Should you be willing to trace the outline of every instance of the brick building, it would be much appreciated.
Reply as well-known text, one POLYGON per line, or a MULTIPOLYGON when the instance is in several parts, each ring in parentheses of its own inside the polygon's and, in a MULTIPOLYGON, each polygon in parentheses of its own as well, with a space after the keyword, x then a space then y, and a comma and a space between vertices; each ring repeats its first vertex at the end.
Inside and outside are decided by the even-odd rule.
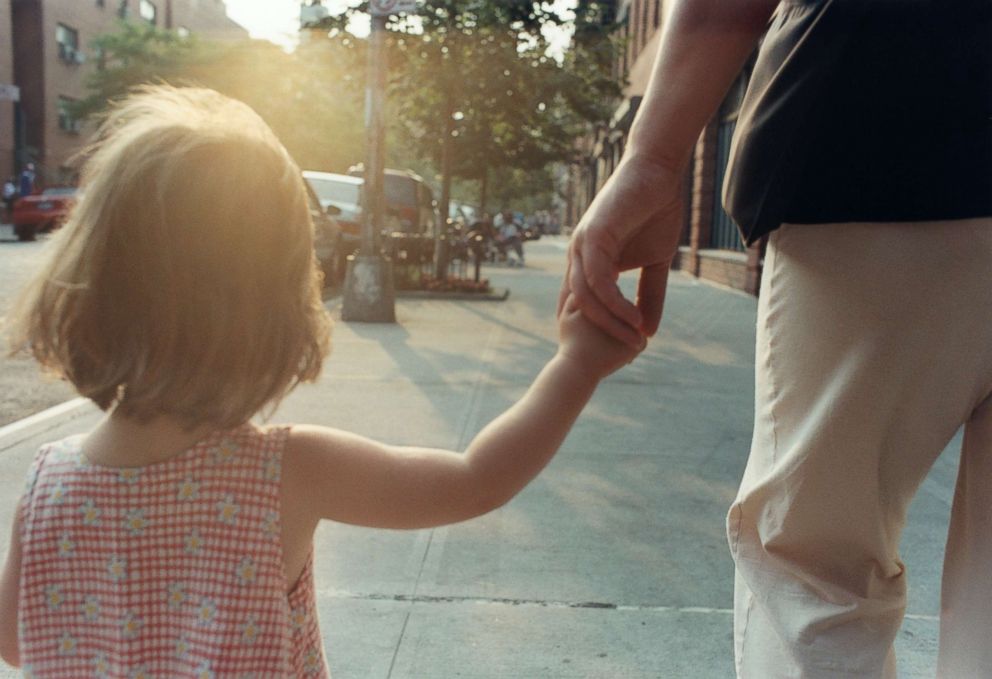
MULTIPOLYGON (((182 33, 199 33, 212 38, 248 38, 247 31, 228 18, 223 0, 0 0, 0 83, 5 81, 4 64, 12 62, 12 82, 20 88, 21 99, 16 121, 5 121, 0 111, 0 169, 34 160, 44 182, 57 182, 71 177, 72 171, 66 164, 83 143, 84 124, 72 116, 71 103, 85 96, 85 76, 96 65, 88 45, 95 36, 112 31, 118 20, 143 21, 182 33), (10 20, 4 25, 4 12, 9 13, 10 20)), ((11 107, 0 101, 0 110, 11 107)))
MULTIPOLYGON (((0 100, 0 182, 5 181, 7 177, 14 174, 14 143, 13 132, 15 103, 11 101, 0 100)), ((11 3, 0 0, 0 85, 14 85, 14 68, 12 44, 11 3)))
MULTIPOLYGON (((749 69, 745 69, 716 114, 701 134, 685 178, 686 206, 680 251, 673 266, 694 275, 757 294, 760 278, 763 243, 745 249, 735 226, 720 204, 720 192, 739 106, 746 88, 749 69)), ((615 169, 623 153, 631 125, 646 89, 661 36, 661 31, 670 3, 659 0, 617 0, 613 20, 625 46, 617 61, 615 71, 618 78, 628 78, 623 99, 615 111, 610 123, 580 142, 584 162, 571 167, 567 190, 569 198, 563 223, 575 225, 597 192, 615 169)))

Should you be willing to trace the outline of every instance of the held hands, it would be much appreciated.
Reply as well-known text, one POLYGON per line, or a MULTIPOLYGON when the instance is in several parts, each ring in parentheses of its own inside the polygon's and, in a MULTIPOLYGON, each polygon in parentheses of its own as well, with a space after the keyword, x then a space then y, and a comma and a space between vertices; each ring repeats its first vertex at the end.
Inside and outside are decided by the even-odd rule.
POLYGON ((677 250, 683 215, 681 172, 652 161, 634 157, 626 158, 589 207, 573 233, 568 253, 569 265, 559 296, 559 312, 561 316, 569 296, 574 296, 575 304, 591 322, 616 339, 639 351, 646 337, 654 335, 659 325, 665 297, 669 268, 677 250), (624 298, 617 285, 619 273, 640 268, 636 304, 624 298))
POLYGON ((569 295, 558 317, 559 329, 559 355, 581 370, 583 375, 598 381, 633 361, 646 345, 646 339, 642 337, 639 344, 635 347, 616 339, 591 323, 578 308, 574 296, 569 295))

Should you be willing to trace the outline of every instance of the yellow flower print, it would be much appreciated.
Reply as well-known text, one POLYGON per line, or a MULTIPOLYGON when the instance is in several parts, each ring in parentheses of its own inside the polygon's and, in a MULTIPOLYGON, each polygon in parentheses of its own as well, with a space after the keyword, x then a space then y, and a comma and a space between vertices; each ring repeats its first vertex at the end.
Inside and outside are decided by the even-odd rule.
POLYGON ((202 599, 197 609, 196 616, 197 623, 203 626, 209 626, 213 624, 217 615, 217 607, 216 603, 208 599, 202 599))
POLYGON ((124 638, 129 640, 137 638, 139 636, 143 622, 141 618, 134 613, 128 612, 122 621, 121 626, 122 634, 124 638))
POLYGON ((64 484, 60 481, 55 484, 48 496, 48 502, 51 504, 60 504, 64 501, 66 494, 66 490, 64 484))
POLYGON ((232 495, 228 494, 223 500, 217 503, 218 518, 223 523, 230 525, 235 525, 240 507, 235 503, 232 495))
POLYGON ((113 580, 118 581, 124 580, 127 574, 126 569, 126 561, 124 558, 114 555, 109 559, 107 569, 108 573, 113 580))
POLYGON ((215 675, 210 666, 209 661, 203 661, 196 669, 194 675, 195 679, 215 679, 215 675))
POLYGON ((229 440, 225 440, 216 447, 213 452, 213 455, 215 463, 223 463, 234 459, 240 450, 240 447, 234 442, 229 440))
POLYGON ((235 572, 236 578, 241 585, 247 585, 251 584, 255 581, 257 574, 257 567, 251 558, 246 556, 239 563, 236 567, 235 572))
POLYGON ((120 470, 118 477, 121 482, 129 484, 133 484, 137 482, 141 471, 137 468, 124 468, 120 470))
POLYGON ((261 631, 254 616, 252 616, 247 620, 242 628, 241 639, 242 643, 250 645, 255 643, 259 636, 261 631))
POLYGON ((204 542, 200 535, 198 530, 194 528, 187 536, 184 541, 185 551, 190 554, 195 555, 199 553, 202 550, 204 542))
POLYGON ((83 516, 83 524, 89 526, 100 526, 100 520, 101 510, 95 506, 93 499, 89 499, 80 505, 80 511, 83 516))
POLYGON ((175 654, 179 659, 184 660, 187 658, 190 652, 191 648, 189 641, 184 636, 177 639, 175 647, 175 654))
POLYGON ((93 668, 95 676, 99 679, 109 679, 110 673, 110 664, 105 654, 101 653, 94 656, 93 663, 93 668))
POLYGON ((174 583, 169 586, 167 599, 169 607, 174 609, 182 606, 186 599, 186 597, 182 583, 174 583))
POLYGON ((82 612, 84 619, 88 622, 94 622, 98 620, 100 611, 99 601, 97 597, 92 595, 86 597, 82 605, 82 612))
POLYGON ((68 532, 64 532, 60 537, 57 544, 58 550, 58 555, 61 557, 67 557, 73 555, 75 548, 75 544, 68 532))
POLYGON ((150 674, 145 666, 140 666, 131 670, 131 671, 128 675, 128 679, 153 679, 152 675, 150 674))
POLYGON ((303 659, 304 671, 310 674, 316 673, 320 668, 320 655, 316 648, 310 647, 305 653, 303 659))
POLYGON ((139 535, 143 533, 149 522, 145 517, 145 513, 143 509, 133 509, 125 513, 125 527, 131 535, 139 535))
POLYGON ((280 477, 280 466, 278 457, 273 456, 267 460, 264 470, 264 478, 269 481, 278 481, 280 477))
POLYGON ((68 631, 63 633, 58 642, 57 650, 60 655, 73 655, 77 652, 78 645, 77 641, 68 631))
POLYGON ((199 483, 196 483, 192 478, 188 477, 179 484, 177 496, 179 501, 192 501, 197 500, 199 488, 199 483))
POLYGON ((61 588, 57 585, 47 586, 45 591, 46 595, 46 602, 49 608, 56 610, 61 606, 65 599, 62 593, 61 588))
POLYGON ((307 620, 306 610, 302 607, 291 609, 290 618, 290 623, 294 630, 299 630, 306 624, 307 620))
POLYGON ((270 537, 278 537, 280 532, 280 525, 278 512, 270 511, 265 514, 262 526, 263 532, 270 537))

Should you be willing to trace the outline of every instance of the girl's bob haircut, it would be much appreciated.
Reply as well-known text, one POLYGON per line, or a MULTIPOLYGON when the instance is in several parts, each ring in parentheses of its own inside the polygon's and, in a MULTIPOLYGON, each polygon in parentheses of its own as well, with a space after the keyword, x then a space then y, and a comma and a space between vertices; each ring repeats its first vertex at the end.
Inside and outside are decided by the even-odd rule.
POLYGON ((100 127, 82 171, 81 196, 60 232, 51 240, 47 262, 19 299, 10 315, 12 351, 27 348, 42 365, 69 380, 79 392, 102 408, 142 422, 165 415, 189 426, 237 427, 268 405, 273 406, 299 382, 316 379, 329 346, 330 323, 320 300, 321 280, 313 248, 313 227, 301 172, 269 127, 247 106, 208 89, 156 86, 139 89, 112 109, 100 127))

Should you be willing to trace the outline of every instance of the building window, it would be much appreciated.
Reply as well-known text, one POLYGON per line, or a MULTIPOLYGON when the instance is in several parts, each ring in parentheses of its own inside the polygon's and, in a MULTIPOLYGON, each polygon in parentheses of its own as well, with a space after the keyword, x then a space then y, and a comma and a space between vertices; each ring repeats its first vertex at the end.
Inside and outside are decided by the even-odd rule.
POLYGON ((68 63, 82 63, 83 57, 82 53, 79 49, 79 35, 77 30, 62 24, 57 24, 56 29, 56 41, 58 49, 58 55, 61 60, 68 63))
POLYGON ((96 0, 96 6, 101 8, 105 7, 105 0, 96 0))
POLYGON ((141 19, 152 25, 156 25, 157 21, 157 8, 155 4, 149 0, 140 0, 139 12, 141 19))
POLYGON ((78 134, 82 128, 82 121, 74 116, 73 110, 75 101, 69 97, 59 96, 57 101, 58 115, 58 125, 60 130, 73 134, 78 134))
POLYGON ((122 19, 127 19, 129 15, 129 11, 128 0, 120 0, 117 11, 118 16, 122 19))
POLYGON ((662 9, 661 4, 661 0, 655 0, 653 4, 654 4, 653 20, 653 28, 659 28, 661 21, 661 15, 662 9))

